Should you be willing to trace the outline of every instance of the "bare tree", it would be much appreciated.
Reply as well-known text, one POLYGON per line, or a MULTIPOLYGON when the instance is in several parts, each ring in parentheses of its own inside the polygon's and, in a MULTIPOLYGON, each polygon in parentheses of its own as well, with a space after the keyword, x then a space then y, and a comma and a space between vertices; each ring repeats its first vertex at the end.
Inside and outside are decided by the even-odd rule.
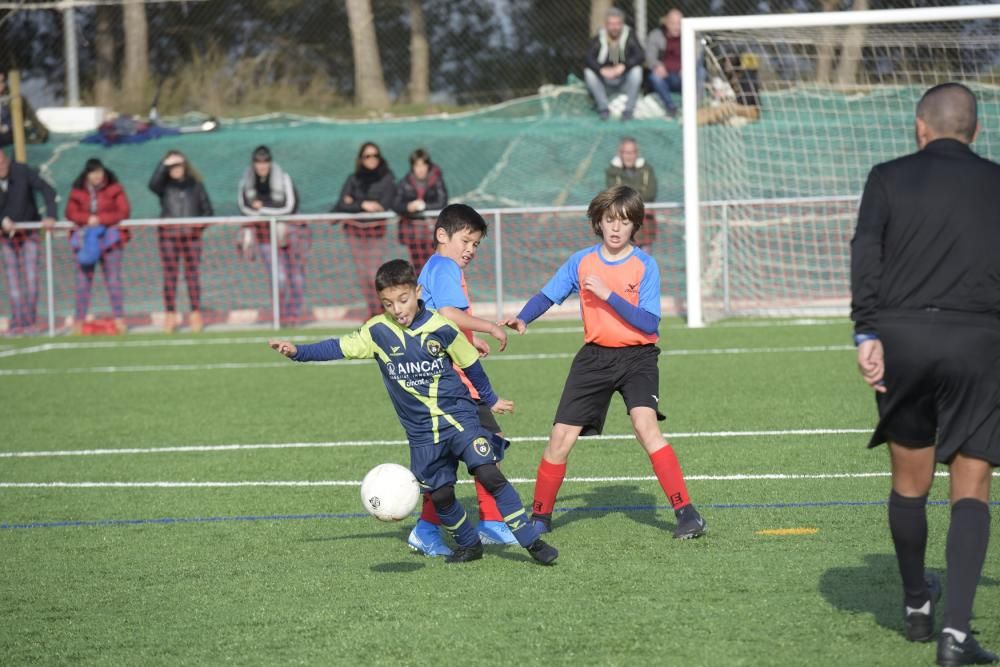
POLYGON ((115 44, 113 30, 113 17, 114 9, 107 5, 96 5, 94 42, 95 46, 95 70, 94 97, 96 105, 100 107, 112 107, 114 103, 115 86, 114 81, 114 66, 115 44))
POLYGON ((590 11, 590 35, 595 34, 598 30, 604 26, 607 11, 613 6, 613 0, 591 0, 590 11))
POLYGON ((383 110, 390 106, 379 53, 372 9, 370 0, 345 0, 351 37, 354 66, 355 103, 366 108, 383 110))
POLYGON ((141 2, 125 2, 123 6, 123 21, 125 52, 124 56, 123 95, 123 102, 126 110, 133 113, 144 111, 149 98, 149 57, 148 24, 145 4, 141 2))
POLYGON ((424 13, 421 0, 409 0, 410 18, 410 58, 411 62, 409 88, 410 101, 419 104, 427 103, 429 96, 429 45, 427 37, 424 13))
MULTIPOLYGON (((857 83, 858 70, 862 60, 862 47, 866 34, 866 25, 858 25, 848 26, 844 39, 837 74, 837 83, 841 86, 850 86, 857 83)), ((864 11, 869 9, 869 0, 853 0, 852 11, 864 11)))

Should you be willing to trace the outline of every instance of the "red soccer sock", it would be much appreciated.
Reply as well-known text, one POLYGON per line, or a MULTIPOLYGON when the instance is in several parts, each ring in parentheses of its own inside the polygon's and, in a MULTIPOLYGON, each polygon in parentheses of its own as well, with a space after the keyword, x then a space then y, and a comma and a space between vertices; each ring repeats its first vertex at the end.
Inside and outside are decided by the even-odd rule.
POLYGON ((478 479, 474 481, 477 496, 480 518, 481 521, 504 521, 503 516, 498 507, 495 499, 481 484, 478 479))
POLYGON ((691 503, 680 465, 671 445, 667 445, 650 455, 653 470, 663 490, 671 504, 673 509, 677 510, 691 503))
POLYGON ((558 464, 552 463, 542 458, 538 467, 532 509, 534 514, 547 515, 552 514, 556 498, 566 473, 566 464, 558 464))
POLYGON ((425 493, 423 496, 423 504, 420 519, 436 525, 441 525, 441 521, 431 500, 430 494, 425 493))

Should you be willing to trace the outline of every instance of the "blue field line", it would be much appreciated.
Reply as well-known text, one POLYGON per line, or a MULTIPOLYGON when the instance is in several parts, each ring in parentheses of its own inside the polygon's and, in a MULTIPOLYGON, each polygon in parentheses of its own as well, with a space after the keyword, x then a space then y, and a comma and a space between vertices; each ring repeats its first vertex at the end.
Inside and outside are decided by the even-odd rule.
MULTIPOLYGON (((169 517, 150 519, 131 519, 77 520, 50 522, 10 523, 0 523, 0 530, 77 527, 99 527, 204 523, 306 520, 329 519, 348 519, 369 518, 368 513, 323 513, 309 514, 229 516, 211 517, 169 517)), ((777 509, 843 507, 885 506, 887 501, 813 501, 809 502, 770 503, 719 503, 698 505, 702 509, 777 509)), ((623 506, 592 506, 572 508, 556 508, 555 513, 598 512, 627 512, 669 510, 669 505, 625 505, 623 506)), ((930 501, 928 504, 938 506, 947 505, 948 501, 930 501)), ((991 501, 991 506, 1000 506, 1000 501, 991 501)))

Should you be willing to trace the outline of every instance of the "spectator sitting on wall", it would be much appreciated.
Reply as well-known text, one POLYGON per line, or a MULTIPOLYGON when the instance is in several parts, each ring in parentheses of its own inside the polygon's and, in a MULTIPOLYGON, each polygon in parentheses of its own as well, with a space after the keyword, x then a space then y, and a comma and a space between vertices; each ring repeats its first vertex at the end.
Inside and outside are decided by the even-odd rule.
POLYGON ((699 125, 720 123, 741 124, 758 120, 761 114, 761 107, 758 92, 759 84, 756 55, 745 53, 743 55, 735 54, 724 55, 719 61, 723 76, 714 78, 711 83, 712 93, 712 101, 710 105, 699 108, 697 119, 699 125))
POLYGON ((678 110, 671 94, 681 92, 681 40, 680 36, 682 15, 680 9, 671 9, 661 19, 661 25, 654 29, 648 34, 645 47, 646 59, 646 66, 650 71, 648 79, 650 85, 660 98, 665 106, 667 115, 672 118, 677 116, 678 110))
MULTIPOLYGON (((0 147, 8 146, 13 144, 13 120, 11 106, 12 101, 11 94, 7 84, 7 72, 0 69, 0 147)), ((22 96, 22 109, 24 122, 25 138, 28 143, 44 143, 48 137, 48 130, 37 117, 27 100, 22 96)))
MULTIPOLYGON (((617 155, 611 161, 606 170, 606 188, 622 185, 628 186, 638 192, 644 203, 654 202, 657 194, 657 181, 654 169, 640 154, 637 142, 633 137, 623 137, 620 141, 617 155)), ((656 236, 656 227, 655 214, 646 208, 643 225, 636 234, 634 244, 648 252, 656 236)))
POLYGON ((621 120, 627 120, 633 117, 636 103, 642 80, 643 51, 634 33, 625 23, 625 14, 617 8, 610 8, 607 13, 604 26, 593 38, 587 52, 584 79, 601 119, 607 119, 609 115, 609 92, 626 92, 627 102, 621 120))
POLYGON ((408 248, 414 268, 418 274, 430 256, 434 254, 436 245, 434 235, 435 217, 426 217, 424 211, 439 211, 448 205, 448 194, 440 168, 432 162, 429 153, 421 147, 412 152, 409 159, 411 167, 409 173, 400 180, 396 188, 396 198, 394 209, 400 216, 398 235, 399 242, 408 248))

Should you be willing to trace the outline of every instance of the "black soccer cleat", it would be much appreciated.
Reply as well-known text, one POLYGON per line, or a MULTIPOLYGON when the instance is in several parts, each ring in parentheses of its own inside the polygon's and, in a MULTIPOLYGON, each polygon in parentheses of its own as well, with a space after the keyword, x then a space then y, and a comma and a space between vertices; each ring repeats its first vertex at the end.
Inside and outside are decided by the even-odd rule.
POLYGON ((552 533, 552 514, 545 514, 533 513, 531 517, 532 521, 538 529, 540 533, 552 533))
POLYGON ((918 612, 907 614, 904 603, 904 617, 905 635, 908 641, 915 642, 926 642, 932 639, 934 631, 934 616, 936 604, 941 596, 941 586, 939 577, 933 573, 925 573, 925 580, 930 602, 930 612, 926 614, 918 612))
POLYGON ((530 555, 537 561, 545 565, 552 565, 557 558, 559 553, 557 549, 540 539, 536 539, 533 543, 526 548, 530 555))
POLYGON ((677 524, 673 534, 673 539, 692 539, 697 538, 705 534, 707 530, 707 525, 704 519, 700 515, 693 504, 688 504, 674 513, 677 519, 677 524))
POLYGON ((484 552, 483 544, 479 542, 469 547, 459 547, 454 550, 453 553, 445 558, 445 563, 460 563, 473 561, 482 559, 484 552))
POLYGON ((950 633, 942 632, 938 642, 937 653, 937 664, 946 667, 951 667, 965 665, 972 665, 995 664, 999 660, 997 655, 982 648, 969 632, 964 642, 960 642, 950 633))

